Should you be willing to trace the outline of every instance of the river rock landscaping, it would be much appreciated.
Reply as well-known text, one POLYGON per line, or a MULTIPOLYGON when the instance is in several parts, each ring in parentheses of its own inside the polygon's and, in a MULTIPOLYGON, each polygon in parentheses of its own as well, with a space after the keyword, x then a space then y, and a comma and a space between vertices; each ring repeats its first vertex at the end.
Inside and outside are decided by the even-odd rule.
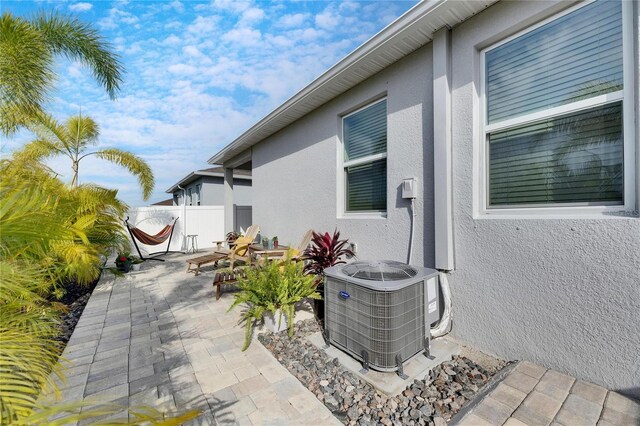
MULTIPOLYGON (((303 337, 321 331, 315 319, 309 319, 295 324, 294 338, 289 338, 286 332, 275 333, 267 332, 259 335, 258 339, 276 358, 284 366, 321 401, 330 409, 336 418, 348 425, 369 425, 373 424, 396 425, 445 425, 480 390, 499 369, 487 369, 464 356, 455 356, 449 361, 443 363, 430 371, 429 375, 421 380, 416 380, 399 395, 391 397, 379 392, 368 383, 361 380, 341 366, 337 358, 332 359, 325 353, 317 348, 303 337)), ((506 362, 499 362, 500 368, 505 366, 506 362)))

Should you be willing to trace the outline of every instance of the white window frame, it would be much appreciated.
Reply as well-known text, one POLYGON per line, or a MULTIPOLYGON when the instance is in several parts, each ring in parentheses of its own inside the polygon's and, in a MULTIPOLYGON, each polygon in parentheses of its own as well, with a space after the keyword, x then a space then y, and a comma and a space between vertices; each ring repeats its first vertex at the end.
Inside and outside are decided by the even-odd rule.
MULTIPOLYGON (((337 204, 338 212, 337 217, 344 219, 386 219, 388 208, 388 186, 387 189, 387 205, 384 211, 347 211, 346 190, 347 179, 346 177, 347 173, 346 168, 369 163, 387 158, 388 149, 383 153, 375 154, 355 159, 356 160, 345 161, 344 130, 344 119, 357 113, 380 102, 387 101, 387 97, 384 96, 352 111, 347 114, 340 116, 340 137, 338 141, 337 170, 338 174, 337 181, 337 204)), ((387 121, 387 145, 389 140, 388 135, 388 112, 385 118, 387 121)), ((388 161, 387 163, 387 184, 388 182, 388 161)))
POLYGON ((187 190, 188 204, 190 206, 194 205, 193 204, 193 194, 192 188, 188 188, 187 190))
POLYGON ((201 205, 201 189, 202 185, 200 184, 195 184, 196 205, 199 206, 201 205))
POLYGON ((637 167, 636 160, 637 143, 635 136, 634 58, 633 3, 622 0, 623 90, 606 94, 560 106, 489 124, 487 120, 486 75, 486 52, 515 39, 531 31, 583 7, 596 0, 590 0, 571 7, 536 24, 519 31, 511 36, 480 50, 480 92, 478 97, 479 121, 478 150, 474 157, 474 164, 478 173, 474 175, 475 218, 554 218, 563 217, 578 218, 634 216, 638 213, 636 209, 636 196, 639 189, 636 179, 637 167), (489 174, 488 153, 489 145, 488 138, 490 133, 510 127, 526 124, 548 118, 552 118, 623 100, 622 116, 623 122, 623 146, 624 192, 623 205, 588 205, 584 203, 565 203, 523 206, 489 206, 488 191, 489 174))

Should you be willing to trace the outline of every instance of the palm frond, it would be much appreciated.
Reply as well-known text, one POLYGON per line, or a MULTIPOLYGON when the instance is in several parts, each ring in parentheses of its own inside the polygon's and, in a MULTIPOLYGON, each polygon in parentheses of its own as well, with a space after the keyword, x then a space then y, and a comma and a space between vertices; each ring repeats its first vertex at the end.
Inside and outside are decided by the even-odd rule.
POLYGON ((139 157, 131 153, 121 150, 113 148, 100 150, 95 154, 100 158, 112 162, 126 168, 129 172, 137 177, 140 185, 143 190, 143 197, 146 201, 150 197, 154 187, 154 176, 152 171, 148 164, 139 157))
POLYGON ((0 21, 0 121, 3 133, 9 134, 25 123, 31 115, 42 111, 42 105, 47 99, 47 95, 52 86, 53 76, 53 57, 42 34, 27 21, 8 12, 3 12, 0 21))
POLYGON ((76 152, 81 152, 87 145, 96 143, 99 135, 99 126, 91 117, 79 115, 73 115, 67 119, 64 126, 72 141, 73 141, 73 145, 76 152))
POLYGON ((41 12, 32 19, 33 27, 41 33, 53 54, 62 54, 70 59, 78 61, 90 67, 94 78, 104 87, 111 98, 115 98, 120 86, 124 72, 124 68, 110 43, 93 28, 90 24, 81 22, 75 17, 55 11, 47 13, 41 12))

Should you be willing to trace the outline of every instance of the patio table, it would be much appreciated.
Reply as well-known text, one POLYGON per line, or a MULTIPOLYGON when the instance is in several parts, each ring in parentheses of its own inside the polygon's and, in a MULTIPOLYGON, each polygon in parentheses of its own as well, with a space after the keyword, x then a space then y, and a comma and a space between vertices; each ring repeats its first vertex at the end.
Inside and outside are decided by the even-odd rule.
POLYGON ((266 248, 261 244, 251 244, 248 249, 250 254, 250 258, 252 263, 260 258, 265 257, 272 259, 282 259, 285 255, 289 247, 287 246, 280 245, 276 248, 266 248))

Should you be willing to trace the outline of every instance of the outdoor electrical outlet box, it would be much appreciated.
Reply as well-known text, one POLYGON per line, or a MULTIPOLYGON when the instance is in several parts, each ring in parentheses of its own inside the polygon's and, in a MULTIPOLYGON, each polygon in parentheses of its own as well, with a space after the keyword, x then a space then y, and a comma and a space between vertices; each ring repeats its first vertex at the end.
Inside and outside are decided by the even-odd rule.
POLYGON ((417 180, 414 178, 407 178, 402 180, 402 198, 407 199, 413 199, 417 198, 417 180))

